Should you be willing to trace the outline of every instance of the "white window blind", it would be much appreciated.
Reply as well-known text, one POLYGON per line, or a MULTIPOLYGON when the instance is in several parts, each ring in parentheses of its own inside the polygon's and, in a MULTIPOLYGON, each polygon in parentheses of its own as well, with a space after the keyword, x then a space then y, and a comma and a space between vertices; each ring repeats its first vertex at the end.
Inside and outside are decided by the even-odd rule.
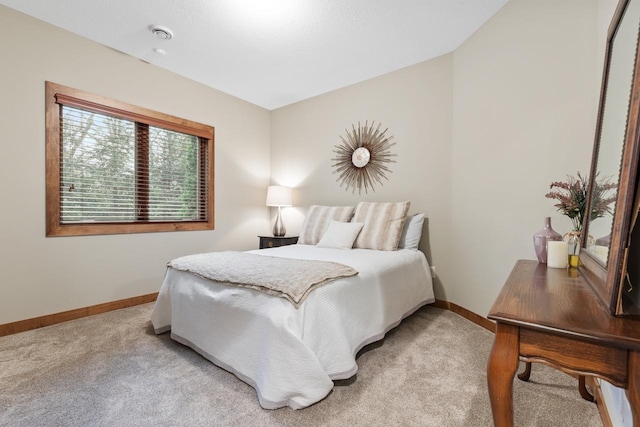
POLYGON ((149 218, 153 220, 166 221, 186 220, 190 221, 200 219, 204 214, 205 202, 199 183, 205 181, 203 176, 198 176, 199 152, 199 137, 183 134, 150 126, 149 131, 149 181, 150 185, 149 198, 149 218))
POLYGON ((208 162, 206 144, 200 137, 62 104, 60 118, 61 145, 60 150, 60 222, 64 224, 157 222, 207 221, 208 190, 207 185, 208 162))

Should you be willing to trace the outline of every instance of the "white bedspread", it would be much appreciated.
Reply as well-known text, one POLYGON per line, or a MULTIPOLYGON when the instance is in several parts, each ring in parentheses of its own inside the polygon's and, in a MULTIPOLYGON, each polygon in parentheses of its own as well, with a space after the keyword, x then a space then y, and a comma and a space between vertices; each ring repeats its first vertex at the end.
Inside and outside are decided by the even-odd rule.
POLYGON ((217 365, 233 373, 256 389, 261 407, 272 409, 287 406, 297 409, 306 407, 323 399, 333 388, 333 380, 350 378, 357 370, 355 355, 361 347, 383 337, 385 333, 418 308, 435 300, 428 265, 423 253, 411 250, 379 251, 360 249, 347 250, 324 248, 308 245, 291 245, 282 247, 250 252, 264 255, 339 262, 359 270, 359 275, 340 279, 314 290, 297 310, 285 299, 271 296, 252 289, 228 286, 201 278, 187 272, 168 269, 152 314, 152 322, 157 334, 170 330, 172 338, 192 348, 217 365))

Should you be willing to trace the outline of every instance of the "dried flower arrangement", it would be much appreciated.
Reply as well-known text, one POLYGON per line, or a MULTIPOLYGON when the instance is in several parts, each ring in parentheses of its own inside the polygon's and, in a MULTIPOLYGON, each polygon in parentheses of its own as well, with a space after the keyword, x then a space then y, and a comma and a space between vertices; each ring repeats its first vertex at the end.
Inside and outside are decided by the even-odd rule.
MULTIPOLYGON (((550 189, 558 188, 546 194, 547 198, 555 199, 559 201, 555 206, 562 213, 570 218, 573 224, 573 230, 578 232, 581 231, 585 213, 587 198, 587 189, 589 180, 577 171, 577 178, 567 174, 567 182, 551 182, 550 189)), ((603 178, 599 179, 596 174, 595 187, 589 220, 592 221, 607 214, 613 214, 610 204, 616 200, 616 194, 610 195, 606 194, 611 190, 617 188, 618 184, 609 182, 609 178, 603 178)))

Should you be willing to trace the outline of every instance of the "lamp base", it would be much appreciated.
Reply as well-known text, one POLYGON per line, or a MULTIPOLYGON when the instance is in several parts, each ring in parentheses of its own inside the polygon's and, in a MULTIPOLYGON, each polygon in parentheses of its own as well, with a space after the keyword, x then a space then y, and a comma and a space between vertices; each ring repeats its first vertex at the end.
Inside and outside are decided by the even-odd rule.
POLYGON ((281 216, 281 208, 282 207, 278 206, 278 211, 276 221, 273 228, 273 233, 274 237, 280 237, 285 236, 286 232, 286 229, 283 223, 281 216))

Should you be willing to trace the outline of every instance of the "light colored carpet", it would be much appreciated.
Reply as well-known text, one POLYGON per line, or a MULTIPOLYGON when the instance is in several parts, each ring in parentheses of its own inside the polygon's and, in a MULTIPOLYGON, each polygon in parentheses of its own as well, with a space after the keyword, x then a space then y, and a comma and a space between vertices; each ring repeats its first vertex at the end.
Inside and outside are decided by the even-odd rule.
MULTIPOLYGON (((168 334, 154 336, 149 321, 152 303, 0 338, 0 426, 392 426, 492 426, 486 382, 486 362, 493 340, 492 334, 451 312, 426 306, 405 320, 382 341, 365 347, 358 357, 359 372, 353 378, 338 382, 326 399, 306 409, 295 411, 288 408, 264 410, 260 407, 254 390, 231 374, 215 366, 191 350, 171 340, 168 334)), ((602 426, 595 404, 579 398, 576 379, 544 366, 534 364, 530 383, 514 380, 515 426, 602 426)))

